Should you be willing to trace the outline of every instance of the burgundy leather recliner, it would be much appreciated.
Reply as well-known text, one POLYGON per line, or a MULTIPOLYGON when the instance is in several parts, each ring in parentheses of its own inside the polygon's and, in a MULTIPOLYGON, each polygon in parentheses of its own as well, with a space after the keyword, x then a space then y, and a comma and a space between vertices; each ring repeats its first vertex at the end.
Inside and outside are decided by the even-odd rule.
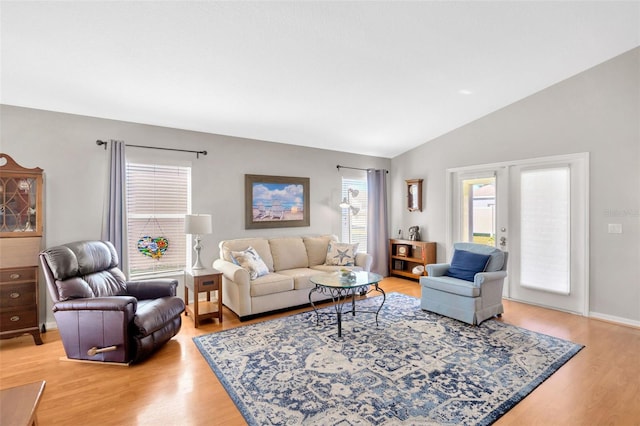
POLYGON ((123 363, 134 363, 143 360, 178 333, 181 327, 181 315, 185 307, 184 302, 176 296, 177 280, 161 279, 145 281, 127 281, 118 266, 118 256, 113 245, 107 241, 80 241, 49 248, 40 253, 40 259, 49 292, 53 301, 52 307, 67 357, 73 359, 123 363))

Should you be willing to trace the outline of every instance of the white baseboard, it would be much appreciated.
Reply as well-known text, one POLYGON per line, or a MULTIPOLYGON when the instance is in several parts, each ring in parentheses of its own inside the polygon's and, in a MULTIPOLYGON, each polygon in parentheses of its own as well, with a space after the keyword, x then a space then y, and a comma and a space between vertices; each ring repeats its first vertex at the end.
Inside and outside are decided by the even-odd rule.
POLYGON ((53 322, 45 322, 45 326, 47 331, 57 329, 57 324, 54 320, 53 322))
POLYGON ((632 319, 623 318, 615 316, 589 311, 589 318, 597 319, 605 321, 622 325, 629 326, 637 328, 640 328, 640 321, 630 320, 632 319))

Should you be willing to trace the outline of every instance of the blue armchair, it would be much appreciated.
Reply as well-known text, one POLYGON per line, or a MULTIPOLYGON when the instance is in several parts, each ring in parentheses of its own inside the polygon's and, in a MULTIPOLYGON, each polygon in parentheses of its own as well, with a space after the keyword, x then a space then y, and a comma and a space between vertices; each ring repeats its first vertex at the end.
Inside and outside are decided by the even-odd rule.
POLYGON ((506 276, 508 253, 493 247, 472 243, 454 243, 455 250, 451 263, 444 263, 427 265, 428 276, 421 277, 420 281, 422 293, 421 298, 421 309, 443 315, 474 325, 494 316, 500 316, 504 311, 502 303, 502 293, 504 280, 506 276))

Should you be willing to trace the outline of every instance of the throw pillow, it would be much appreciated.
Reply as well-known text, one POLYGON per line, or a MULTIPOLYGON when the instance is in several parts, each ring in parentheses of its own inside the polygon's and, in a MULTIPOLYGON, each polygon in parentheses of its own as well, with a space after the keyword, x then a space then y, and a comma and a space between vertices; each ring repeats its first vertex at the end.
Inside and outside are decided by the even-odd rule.
POLYGON ((358 243, 353 244, 347 243, 330 242, 328 246, 325 264, 327 265, 344 266, 355 266, 355 258, 358 246, 358 243))
POLYGON ((444 275, 464 280, 473 282, 476 273, 484 271, 490 259, 490 255, 485 255, 462 250, 455 250, 449 269, 444 275))
POLYGON ((267 266, 253 247, 249 246, 248 248, 242 251, 232 251, 231 253, 232 257, 238 265, 249 272, 251 281, 261 276, 269 274, 269 271, 267 266))

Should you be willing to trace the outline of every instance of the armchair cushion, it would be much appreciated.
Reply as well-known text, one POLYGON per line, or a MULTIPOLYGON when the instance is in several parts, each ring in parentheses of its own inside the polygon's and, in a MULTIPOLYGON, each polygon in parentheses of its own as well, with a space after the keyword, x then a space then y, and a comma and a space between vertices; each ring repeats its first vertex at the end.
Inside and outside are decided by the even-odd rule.
POLYGON ((452 258, 451 265, 445 275, 451 277, 473 282, 476 273, 484 271, 490 258, 490 255, 475 253, 469 251, 456 249, 452 258))
POLYGON ((481 288, 466 280, 464 280, 446 276, 440 277, 429 277, 428 284, 430 288, 447 293, 468 297, 476 297, 480 296, 481 288))
POLYGON ((454 243, 454 249, 466 251, 490 256, 489 261, 484 271, 487 272, 492 272, 506 269, 506 252, 494 247, 482 244, 463 242, 454 243))

